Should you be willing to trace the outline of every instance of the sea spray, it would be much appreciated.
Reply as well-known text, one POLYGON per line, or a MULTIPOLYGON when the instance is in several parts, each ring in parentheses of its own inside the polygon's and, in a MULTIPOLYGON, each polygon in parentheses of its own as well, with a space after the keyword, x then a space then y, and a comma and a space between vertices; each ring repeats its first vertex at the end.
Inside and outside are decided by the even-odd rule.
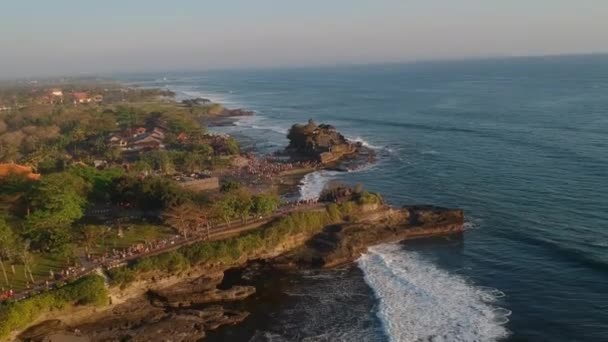
POLYGON ((363 146, 374 150, 378 150, 382 149, 382 147, 370 143, 366 140, 363 138, 359 136, 355 137, 347 137, 347 139, 353 142, 359 143, 363 146))
POLYGON ((364 273, 365 280, 374 291, 379 303, 377 315, 383 323, 387 337, 394 341, 494 341, 508 336, 508 331, 504 326, 508 319, 510 312, 495 305, 501 292, 473 285, 463 277, 438 268, 415 252, 406 251, 398 245, 391 244, 373 247, 358 260, 358 265, 364 273))
POLYGON ((318 199, 322 191, 328 182, 337 175, 340 173, 336 171, 321 170, 314 172, 308 174, 303 178, 299 187, 300 197, 301 200, 311 200, 318 199))

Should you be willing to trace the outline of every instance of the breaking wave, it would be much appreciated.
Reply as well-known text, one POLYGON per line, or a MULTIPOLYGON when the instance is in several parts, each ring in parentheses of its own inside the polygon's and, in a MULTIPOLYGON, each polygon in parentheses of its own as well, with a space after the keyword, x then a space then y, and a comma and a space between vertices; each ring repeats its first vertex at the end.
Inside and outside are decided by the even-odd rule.
POLYGON ((233 124, 239 127, 260 130, 265 130, 275 132, 283 135, 287 134, 288 130, 287 128, 283 127, 277 125, 265 124, 266 118, 262 116, 258 115, 248 116, 242 117, 233 124))
POLYGON ((470 215, 465 218, 464 226, 463 224, 465 230, 468 230, 477 229, 481 227, 483 223, 483 220, 479 218, 470 215))
POLYGON ((359 136, 356 137, 352 138, 351 137, 347 137, 347 139, 353 142, 361 143, 361 145, 374 150, 379 150, 384 148, 382 146, 378 146, 370 143, 366 140, 359 136))
POLYGON ((299 186, 300 200, 312 200, 317 199, 328 182, 335 176, 340 172, 334 171, 321 170, 307 174, 303 178, 299 186))
POLYGON ((508 336, 510 332, 504 327, 511 312, 496 305, 496 301, 505 294, 497 290, 473 285, 461 276, 453 274, 438 268, 414 252, 405 251, 397 245, 382 245, 372 248, 358 260, 358 265, 364 273, 365 280, 374 291, 379 303, 377 315, 382 322, 387 336, 393 341, 495 341, 508 336))
POLYGON ((225 94, 214 92, 209 92, 199 91, 193 90, 189 88, 184 88, 173 86, 169 86, 168 88, 176 93, 176 100, 181 101, 181 100, 199 98, 205 98, 217 103, 230 107, 243 107, 229 96, 225 94))

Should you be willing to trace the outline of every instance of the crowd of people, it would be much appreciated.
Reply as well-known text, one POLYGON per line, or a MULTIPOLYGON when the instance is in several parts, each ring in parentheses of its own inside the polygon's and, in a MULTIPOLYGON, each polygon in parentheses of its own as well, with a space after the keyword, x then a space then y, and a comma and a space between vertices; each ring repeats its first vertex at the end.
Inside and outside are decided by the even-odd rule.
POLYGON ((276 157, 270 156, 259 158, 253 155, 247 155, 248 162, 246 166, 242 168, 232 170, 232 176, 241 177, 253 177, 259 180, 270 181, 272 178, 277 176, 284 172, 300 169, 314 168, 318 166, 318 163, 311 161, 291 162, 278 160, 276 157))
POLYGON ((102 254, 98 256, 88 255, 87 259, 96 265, 100 265, 106 268, 112 268, 117 266, 128 260, 145 255, 150 253, 168 248, 186 240, 183 236, 178 235, 174 235, 164 239, 159 239, 135 244, 124 249, 118 249, 114 248, 110 251, 102 254))
MULTIPOLYGON (((152 253, 161 251, 201 237, 201 235, 194 235, 189 238, 179 235, 173 235, 167 238, 150 241, 135 244, 124 249, 113 249, 100 255, 86 254, 86 260, 90 265, 70 266, 58 272, 50 270, 48 279, 36 284, 26 283, 26 290, 18 293, 12 290, 0 289, 0 302, 9 299, 22 299, 49 289, 56 288, 64 281, 77 279, 88 274, 96 268, 100 266, 108 269, 123 265, 126 261, 152 253)), ((275 214, 282 214, 306 205, 315 205, 319 202, 315 199, 301 200, 285 203, 275 214)), ((232 225, 224 223, 214 226, 219 231, 223 231, 232 225)))
POLYGON ((4 300, 12 298, 15 294, 13 290, 12 289, 6 290, 3 289, 2 293, 1 291, 0 294, 0 301, 4 301, 4 300))
POLYGON ((26 280, 26 290, 19 292, 17 292, 12 289, 6 290, 3 287, 0 292, 0 302, 10 299, 23 299, 50 289, 57 288, 61 282, 77 279, 81 277, 85 274, 86 268, 83 266, 79 266, 71 265, 58 272, 49 269, 49 277, 43 281, 35 283, 32 283, 26 280))

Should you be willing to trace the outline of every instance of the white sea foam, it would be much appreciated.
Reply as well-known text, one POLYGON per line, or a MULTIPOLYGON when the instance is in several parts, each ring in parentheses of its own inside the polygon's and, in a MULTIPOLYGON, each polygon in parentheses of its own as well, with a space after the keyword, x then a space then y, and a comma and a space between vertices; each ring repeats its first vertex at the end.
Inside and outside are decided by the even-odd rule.
POLYGON ((366 282, 374 291, 379 301, 378 316, 381 320, 388 336, 394 341, 494 341, 508 336, 509 332, 504 326, 511 312, 496 305, 498 294, 497 290, 475 286, 462 277, 440 269, 414 252, 405 251, 397 245, 380 245, 372 248, 358 260, 359 267, 363 270, 366 282))
POLYGON ((361 143, 364 146, 371 149, 378 150, 382 149, 383 147, 372 144, 363 138, 359 136, 353 138, 351 137, 347 137, 347 139, 353 142, 361 143))
POLYGON ((254 334, 250 339, 249 341, 251 342, 266 341, 278 342, 285 341, 289 341, 288 339, 281 335, 273 332, 256 330, 254 334))
POLYGON ((232 98, 222 93, 215 92, 197 91, 190 88, 173 87, 169 86, 168 88, 176 93, 176 99, 179 100, 198 98, 205 98, 210 100, 216 103, 219 103, 226 106, 238 108, 243 107, 232 98))
POLYGON ((238 119, 235 123, 235 125, 240 127, 253 129, 270 131, 278 133, 283 135, 287 134, 288 130, 286 127, 282 127, 278 125, 268 124, 269 119, 263 116, 259 115, 255 115, 253 116, 245 116, 238 119))
POLYGON ((480 228, 483 223, 483 220, 479 218, 474 217, 469 215, 465 220, 465 222, 463 226, 465 230, 471 230, 480 228))
POLYGON ((259 116, 243 116, 238 118, 238 120, 234 122, 235 125, 241 127, 246 127, 250 128, 261 119, 260 118, 259 116))
POLYGON ((303 178, 299 187, 300 197, 301 200, 311 200, 318 199, 321 193, 325 186, 338 172, 332 171, 323 170, 314 172, 308 174, 303 178))
POLYGON ((252 127, 250 128, 256 129, 272 131, 281 134, 287 134, 288 130, 289 129, 278 126, 270 126, 256 125, 252 125, 252 127))
MULTIPOLYGON (((300 199, 302 200, 317 199, 320 195, 322 191, 329 182, 335 179, 337 175, 345 173, 341 171, 337 171, 319 170, 305 175, 301 181, 299 187, 300 199)), ((348 170, 347 173, 356 173, 369 171, 379 167, 382 162, 377 162, 375 163, 369 163, 357 168, 348 170)))

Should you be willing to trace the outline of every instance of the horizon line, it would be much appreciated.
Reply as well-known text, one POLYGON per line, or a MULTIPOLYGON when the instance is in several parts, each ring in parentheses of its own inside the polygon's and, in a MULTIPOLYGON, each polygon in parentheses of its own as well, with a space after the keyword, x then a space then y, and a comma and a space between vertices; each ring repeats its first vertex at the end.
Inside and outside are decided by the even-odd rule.
POLYGON ((311 69, 366 67, 394 65, 409 65, 433 63, 466 62, 502 60, 557 58, 592 57, 608 57, 608 51, 604 52, 572 53, 548 54, 512 55, 472 56, 437 58, 429 58, 412 60, 374 62, 332 62, 316 64, 282 64, 274 66, 261 65, 200 68, 198 67, 174 68, 151 70, 143 70, 108 72, 73 73, 61 73, 54 75, 23 76, 3 78, 0 75, 0 82, 14 82, 39 80, 50 81, 60 79, 75 79, 92 78, 115 79, 117 77, 128 75, 144 75, 170 73, 191 73, 214 72, 249 71, 255 71, 311 69))

